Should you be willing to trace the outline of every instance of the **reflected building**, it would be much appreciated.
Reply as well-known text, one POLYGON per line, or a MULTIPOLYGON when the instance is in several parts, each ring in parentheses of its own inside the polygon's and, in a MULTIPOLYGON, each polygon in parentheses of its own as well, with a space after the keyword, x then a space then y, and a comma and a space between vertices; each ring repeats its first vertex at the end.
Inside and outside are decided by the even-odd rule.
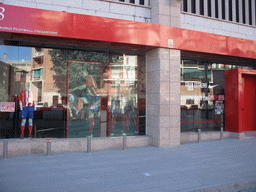
POLYGON ((48 107, 49 106, 57 107, 58 104, 62 104, 62 98, 65 94, 66 96, 65 87, 57 87, 56 83, 54 82, 58 81, 62 81, 65 82, 66 78, 62 79, 59 77, 57 77, 53 69, 54 64, 53 63, 51 59, 51 55, 48 53, 50 49, 42 48, 32 48, 32 58, 31 79, 31 87, 34 92, 37 93, 38 99, 37 97, 37 102, 44 103, 44 105, 48 107))
POLYGON ((9 96, 17 96, 21 91, 25 89, 27 83, 28 85, 30 81, 30 78, 31 62, 25 61, 7 61, 7 55, 5 52, 3 56, 3 61, 0 61, 1 65, 0 85, 1 89, 1 102, 6 101, 4 102, 13 101, 13 98, 9 96))

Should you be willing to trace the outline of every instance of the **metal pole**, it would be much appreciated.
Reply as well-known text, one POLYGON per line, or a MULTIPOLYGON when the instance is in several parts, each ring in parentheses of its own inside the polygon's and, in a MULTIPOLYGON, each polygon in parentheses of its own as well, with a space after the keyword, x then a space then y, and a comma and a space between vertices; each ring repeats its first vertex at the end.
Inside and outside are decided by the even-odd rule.
POLYGON ((89 135, 87 138, 87 153, 91 153, 91 137, 89 135))
POLYGON ((221 127, 220 132, 220 140, 224 139, 223 138, 223 127, 221 127))
POLYGON ((123 137, 123 150, 126 150, 126 134, 124 134, 123 137))
POLYGON ((8 158, 8 141, 4 141, 3 144, 3 158, 5 158, 3 159, 8 158))
POLYGON ((47 139, 47 156, 51 156, 51 139, 47 139))
POLYGON ((198 143, 201 142, 201 129, 198 129, 198 143))

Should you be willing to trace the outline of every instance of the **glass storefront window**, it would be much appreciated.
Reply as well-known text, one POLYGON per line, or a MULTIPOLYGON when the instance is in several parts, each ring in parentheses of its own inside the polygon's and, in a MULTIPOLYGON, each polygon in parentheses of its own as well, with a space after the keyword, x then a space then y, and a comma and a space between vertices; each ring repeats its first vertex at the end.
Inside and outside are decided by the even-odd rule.
POLYGON ((219 131, 221 127, 225 127, 225 70, 231 70, 229 69, 239 68, 252 69, 251 67, 245 66, 230 65, 217 63, 199 62, 194 60, 184 59, 181 62, 181 132, 193 131, 197 131, 199 128, 203 131, 219 131))
MULTIPOLYGON (((20 137, 21 113, 19 105, 20 93, 25 90, 29 90, 31 93, 29 99, 34 101, 33 134, 34 137, 81 138, 89 136, 98 137, 119 136, 123 134, 130 135, 145 135, 145 58, 141 55, 131 55, 79 50, 16 47, 16 54, 27 59, 22 61, 17 57, 10 55, 9 49, 14 48, 11 46, 1 46, 0 49, 3 56, 1 63, 2 75, 1 84, 2 89, 0 97, 1 104, 6 105, 15 105, 12 111, 4 111, 2 106, 0 113, 0 121, 1 127, 0 134, 0 138, 14 138, 20 137), (11 60, 15 57, 15 61, 11 60)), ((29 126, 30 121, 26 121, 26 125, 25 135, 28 135, 27 127, 29 126)))
POLYGON ((138 89, 137 85, 138 83, 137 70, 138 66, 137 63, 137 59, 135 56, 125 57, 123 58, 127 61, 122 64, 118 63, 109 63, 109 78, 110 84, 108 88, 109 101, 108 104, 109 108, 111 111, 111 119, 110 117, 111 125, 111 135, 114 135, 116 129, 122 130, 122 133, 130 132, 131 129, 133 132, 138 133, 138 89), (136 129, 132 130, 134 126, 136 129))

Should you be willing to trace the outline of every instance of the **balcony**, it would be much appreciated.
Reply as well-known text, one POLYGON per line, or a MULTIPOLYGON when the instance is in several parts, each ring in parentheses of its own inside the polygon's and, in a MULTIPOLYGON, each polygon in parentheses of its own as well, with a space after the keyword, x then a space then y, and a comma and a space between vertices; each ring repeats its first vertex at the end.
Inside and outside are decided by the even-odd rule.
POLYGON ((43 79, 43 68, 38 68, 40 69, 33 69, 32 72, 32 81, 42 81, 43 79))
POLYGON ((33 52, 32 57, 32 58, 36 59, 34 58, 40 58, 44 56, 44 52, 42 51, 40 52, 33 52))

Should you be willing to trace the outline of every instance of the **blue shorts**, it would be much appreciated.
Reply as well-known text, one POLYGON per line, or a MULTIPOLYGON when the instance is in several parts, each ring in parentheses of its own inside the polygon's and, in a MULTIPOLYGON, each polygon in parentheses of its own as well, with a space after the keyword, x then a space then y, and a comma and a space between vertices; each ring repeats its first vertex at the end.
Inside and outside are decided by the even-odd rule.
POLYGON ((28 117, 31 119, 35 118, 34 117, 34 107, 23 107, 22 114, 21 112, 22 119, 26 119, 28 117))

